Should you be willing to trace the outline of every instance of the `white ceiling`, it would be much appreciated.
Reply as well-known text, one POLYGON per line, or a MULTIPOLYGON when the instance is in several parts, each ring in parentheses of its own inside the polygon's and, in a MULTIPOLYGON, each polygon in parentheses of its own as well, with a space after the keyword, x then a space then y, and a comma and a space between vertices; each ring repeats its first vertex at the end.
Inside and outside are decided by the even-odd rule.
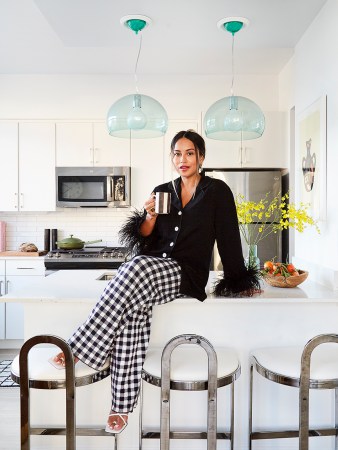
POLYGON ((277 74, 293 54, 294 47, 327 0, 113 0, 0 0, 0 74, 114 74, 133 73, 138 49, 138 36, 120 24, 120 17, 130 14, 142 14, 150 17, 154 23, 142 32, 143 42, 137 73, 172 74, 202 74, 231 73, 231 35, 218 29, 216 24, 220 19, 230 16, 241 16, 249 19, 250 25, 237 34, 235 40, 235 74, 277 74))

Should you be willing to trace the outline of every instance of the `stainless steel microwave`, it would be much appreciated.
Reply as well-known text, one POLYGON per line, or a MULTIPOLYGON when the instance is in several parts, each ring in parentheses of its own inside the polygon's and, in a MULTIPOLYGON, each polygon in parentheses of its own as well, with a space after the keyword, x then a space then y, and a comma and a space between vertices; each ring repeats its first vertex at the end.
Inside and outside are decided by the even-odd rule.
POLYGON ((61 207, 126 207, 130 206, 130 167, 56 167, 56 206, 61 207))

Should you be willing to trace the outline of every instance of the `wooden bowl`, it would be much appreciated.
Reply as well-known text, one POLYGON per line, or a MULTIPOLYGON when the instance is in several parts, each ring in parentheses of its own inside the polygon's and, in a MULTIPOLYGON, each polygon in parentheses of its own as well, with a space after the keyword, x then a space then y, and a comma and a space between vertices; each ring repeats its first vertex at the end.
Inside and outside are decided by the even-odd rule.
POLYGON ((274 276, 269 274, 265 275, 264 276, 264 280, 270 285, 274 287, 287 288, 293 288, 297 286, 306 280, 308 276, 308 272, 306 271, 299 270, 299 275, 287 277, 281 276, 274 276))

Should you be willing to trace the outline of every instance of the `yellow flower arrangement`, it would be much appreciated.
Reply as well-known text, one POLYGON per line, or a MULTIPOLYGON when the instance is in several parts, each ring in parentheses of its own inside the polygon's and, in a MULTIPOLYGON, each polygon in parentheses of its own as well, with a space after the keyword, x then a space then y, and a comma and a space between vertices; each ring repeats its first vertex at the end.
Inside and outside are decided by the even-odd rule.
POLYGON ((240 231, 245 241, 249 245, 255 245, 260 241, 270 234, 288 228, 293 228, 302 233, 307 226, 314 226, 319 234, 320 232, 319 228, 316 222, 308 213, 309 205, 302 202, 298 208, 294 203, 288 203, 289 195, 285 194, 281 198, 279 194, 269 202, 267 193, 264 198, 257 202, 250 201, 246 200, 242 194, 238 194, 235 199, 238 219, 240 231), (249 224, 254 224, 254 227, 248 227, 249 224))

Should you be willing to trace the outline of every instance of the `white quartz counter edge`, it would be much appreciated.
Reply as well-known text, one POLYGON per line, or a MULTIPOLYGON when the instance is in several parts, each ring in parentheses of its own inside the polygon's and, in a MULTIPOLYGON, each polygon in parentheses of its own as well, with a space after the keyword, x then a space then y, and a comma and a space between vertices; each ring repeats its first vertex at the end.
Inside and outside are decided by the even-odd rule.
POLYGON ((0 260, 29 260, 33 261, 40 260, 44 260, 44 256, 0 256, 0 260))
MULTIPOLYGON (((19 288, 0 298, 0 302, 58 302, 93 303, 98 300, 108 282, 107 280, 98 280, 102 275, 114 272, 110 270, 61 270, 46 277, 33 277, 29 285, 25 285, 22 289, 19 288)), ((217 298, 210 294, 210 288, 218 274, 217 272, 210 272, 209 282, 207 288, 208 298, 202 303, 195 299, 191 298, 183 298, 175 300, 175 302, 184 304, 194 302, 202 304, 257 303, 293 303, 338 302, 338 291, 331 290, 309 280, 306 280, 300 287, 294 288, 275 288, 267 285, 263 285, 263 293, 250 298, 227 298, 223 297, 217 298)))

